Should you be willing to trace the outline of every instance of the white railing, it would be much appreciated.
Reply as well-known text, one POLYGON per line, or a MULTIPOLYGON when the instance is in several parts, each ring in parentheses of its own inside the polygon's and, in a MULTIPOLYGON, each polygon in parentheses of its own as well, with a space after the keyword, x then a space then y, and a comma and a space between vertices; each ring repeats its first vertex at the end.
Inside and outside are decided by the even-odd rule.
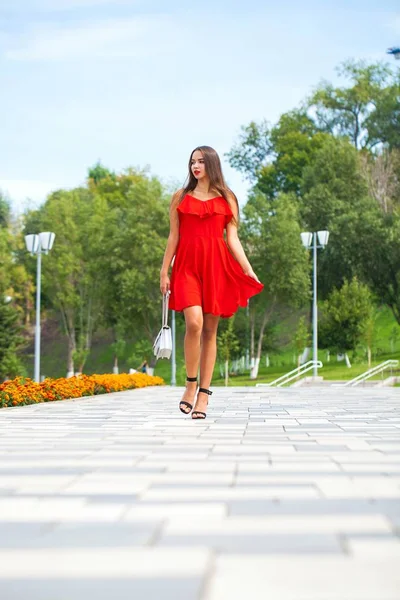
POLYGON ((304 374, 305 373, 313 369, 315 365, 319 368, 323 368, 323 364, 320 360, 316 361, 312 360, 289 372, 273 381, 269 383, 262 383, 256 384, 256 387, 269 387, 273 386, 280 387, 304 374))
POLYGON ((343 384, 333 384, 339 387, 352 387, 356 386, 370 378, 388 369, 399 366, 399 361, 394 359, 390 359, 372 368, 351 380, 343 384))

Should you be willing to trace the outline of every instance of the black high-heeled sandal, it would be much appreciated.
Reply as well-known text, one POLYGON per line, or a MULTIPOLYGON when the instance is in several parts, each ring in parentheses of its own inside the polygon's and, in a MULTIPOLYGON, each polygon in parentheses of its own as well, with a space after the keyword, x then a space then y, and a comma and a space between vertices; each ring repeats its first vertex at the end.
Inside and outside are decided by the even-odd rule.
MULTIPOLYGON (((181 412, 187 415, 192 411, 193 407, 193 405, 188 402, 184 400, 181 400, 179 404, 179 408, 181 412), (185 406, 190 410, 185 410, 180 406, 185 406)), ((186 381, 193 382, 197 381, 197 377, 186 377, 186 381)))
MULTIPOLYGON (((195 410, 192 414, 192 419, 197 419, 204 420, 206 417, 207 416, 205 412, 195 410)), ((203 388, 199 388, 198 393, 202 392, 208 395, 212 395, 213 392, 208 389, 203 388)), ((208 398, 207 400, 207 406, 208 404, 208 398)))

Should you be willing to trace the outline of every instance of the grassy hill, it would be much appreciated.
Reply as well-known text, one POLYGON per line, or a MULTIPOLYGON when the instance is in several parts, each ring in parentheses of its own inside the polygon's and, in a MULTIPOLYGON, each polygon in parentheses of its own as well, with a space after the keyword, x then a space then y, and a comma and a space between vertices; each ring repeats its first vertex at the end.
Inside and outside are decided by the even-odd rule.
MULTIPOLYGON (((253 385, 260 382, 269 382, 296 367, 296 358, 291 339, 298 318, 292 313, 281 320, 276 327, 275 334, 280 351, 269 354, 270 367, 266 367, 266 354, 263 352, 257 381, 250 380, 248 373, 230 377, 230 385, 253 385)), ((66 344, 56 320, 48 319, 42 329, 41 371, 45 376, 56 377, 66 376, 66 344)), ((373 350, 373 366, 391 358, 400 359, 400 328, 388 307, 383 307, 377 311, 376 328, 376 339, 373 350)), ((327 352, 323 350, 319 351, 319 358, 325 366, 318 373, 327 380, 338 380, 351 379, 368 369, 366 348, 360 347, 355 356, 349 356, 353 367, 348 369, 343 361, 337 361, 333 354, 328 362, 327 352)), ((92 350, 85 366, 85 373, 101 373, 112 372, 113 358, 111 347, 112 340, 110 332, 104 330, 95 333, 92 350)), ((183 315, 177 314, 178 327, 177 358, 177 385, 183 385, 185 380, 185 369, 183 355, 183 315)), ((171 378, 171 361, 159 360, 155 368, 155 374, 164 378, 168 384, 171 378)), ((33 342, 25 357, 25 365, 28 376, 33 374, 33 342)), ((224 385, 218 362, 214 372, 213 385, 224 385)), ((120 361, 120 372, 128 371, 130 367, 136 368, 141 360, 136 364, 129 364, 127 360, 120 361)), ((126 357, 133 354, 133 345, 127 344, 126 357)))

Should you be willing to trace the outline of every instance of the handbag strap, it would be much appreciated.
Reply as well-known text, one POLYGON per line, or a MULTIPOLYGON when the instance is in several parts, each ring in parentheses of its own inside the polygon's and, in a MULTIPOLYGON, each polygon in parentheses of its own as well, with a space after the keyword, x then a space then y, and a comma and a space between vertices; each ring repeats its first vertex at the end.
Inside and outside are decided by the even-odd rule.
POLYGON ((169 299, 170 291, 168 291, 164 296, 163 294, 163 299, 162 320, 162 327, 167 327, 168 325, 168 315, 169 299))

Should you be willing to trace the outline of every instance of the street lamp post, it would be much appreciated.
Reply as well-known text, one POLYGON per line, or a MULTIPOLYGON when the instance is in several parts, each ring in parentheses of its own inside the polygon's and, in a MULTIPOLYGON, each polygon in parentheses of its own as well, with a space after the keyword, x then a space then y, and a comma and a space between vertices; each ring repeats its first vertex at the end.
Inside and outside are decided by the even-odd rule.
POLYGON ((51 232, 42 232, 39 234, 30 234, 25 236, 26 249, 33 255, 37 255, 37 266, 36 289, 36 316, 35 339, 35 351, 34 374, 34 379, 36 382, 40 382, 40 340, 41 336, 40 315, 41 283, 41 253, 48 254, 54 244, 55 234, 51 232))
POLYGON ((328 242, 329 236, 329 231, 325 230, 323 230, 316 232, 301 232, 301 238, 303 245, 307 250, 312 248, 313 252, 313 332, 313 362, 314 360, 313 375, 316 379, 318 375, 318 368, 317 364, 318 360, 318 319, 317 296, 317 248, 325 248, 328 242))
POLYGON ((171 359, 172 357, 171 366, 171 386, 176 386, 176 327, 175 312, 176 311, 172 310, 172 354, 171 359))

